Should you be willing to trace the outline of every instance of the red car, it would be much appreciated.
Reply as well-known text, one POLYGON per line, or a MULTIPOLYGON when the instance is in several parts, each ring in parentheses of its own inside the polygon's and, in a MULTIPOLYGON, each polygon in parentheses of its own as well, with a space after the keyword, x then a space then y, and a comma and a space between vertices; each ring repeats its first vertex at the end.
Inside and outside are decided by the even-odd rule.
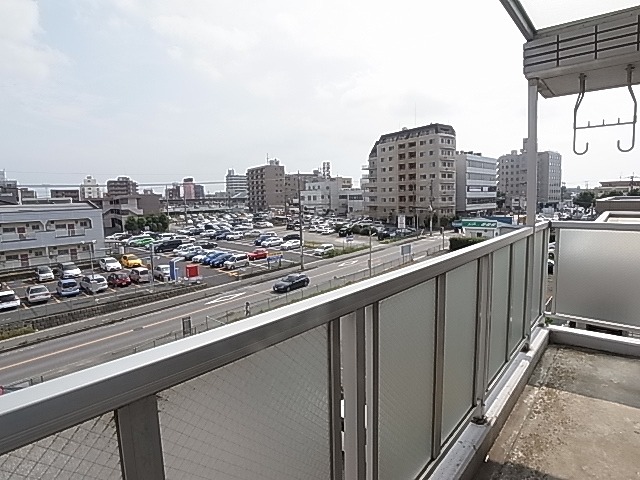
POLYGON ((250 261, 252 261, 260 259, 264 259, 268 257, 269 251, 266 249, 262 248, 258 248, 248 254, 248 257, 250 261))
POLYGON ((124 287, 128 286, 132 283, 128 274, 124 272, 117 272, 110 274, 107 278, 107 284, 111 287, 124 287))

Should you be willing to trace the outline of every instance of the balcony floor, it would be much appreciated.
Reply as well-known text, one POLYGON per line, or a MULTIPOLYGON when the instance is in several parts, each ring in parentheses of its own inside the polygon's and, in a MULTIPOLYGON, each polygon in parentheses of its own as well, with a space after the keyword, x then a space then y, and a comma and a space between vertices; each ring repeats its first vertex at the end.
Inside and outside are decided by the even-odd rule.
POLYGON ((488 459, 475 478, 479 480, 518 479, 543 479, 547 480, 584 479, 640 479, 640 374, 640 360, 590 351, 550 345, 543 356, 489 453, 488 459))

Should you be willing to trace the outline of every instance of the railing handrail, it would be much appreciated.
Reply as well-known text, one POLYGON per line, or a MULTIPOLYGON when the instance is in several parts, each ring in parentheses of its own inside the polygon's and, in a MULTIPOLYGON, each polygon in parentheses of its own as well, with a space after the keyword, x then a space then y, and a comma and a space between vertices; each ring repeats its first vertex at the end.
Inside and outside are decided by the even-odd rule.
POLYGON ((605 230, 614 231, 640 231, 640 223, 624 222, 606 222, 584 221, 559 221, 555 220, 550 222, 552 228, 565 229, 588 230, 607 231, 605 230))
POLYGON ((0 418, 4 432, 0 438, 0 455, 145 397, 162 391, 325 324, 373 303, 420 284, 514 243, 548 227, 548 223, 541 223, 534 229, 526 227, 476 245, 369 279, 289 305, 216 329, 51 380, 0 398, 0 418))

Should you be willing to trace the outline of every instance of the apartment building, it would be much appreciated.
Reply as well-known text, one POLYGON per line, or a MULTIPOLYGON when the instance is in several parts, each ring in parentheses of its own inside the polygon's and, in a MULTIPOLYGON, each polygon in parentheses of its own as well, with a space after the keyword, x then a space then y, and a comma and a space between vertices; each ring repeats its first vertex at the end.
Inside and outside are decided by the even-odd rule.
POLYGON ((80 199, 83 200, 90 199, 101 198, 102 194, 102 190, 97 181, 97 180, 90 175, 87 175, 80 186, 80 199))
POLYGON ((455 154, 456 170, 456 214, 462 216, 475 215, 473 216, 491 215, 497 207, 497 159, 484 156, 480 153, 459 151, 455 154))
MULTIPOLYGON (((519 152, 514 150, 509 154, 498 157, 498 191, 505 194, 505 204, 506 208, 521 209, 526 209, 527 172, 526 155, 523 150, 519 152)), ((537 197, 539 205, 556 207, 561 200, 562 168, 562 158, 559 153, 551 151, 538 152, 537 165, 537 197)))
POLYGON ((121 196, 134 195, 138 194, 138 186, 136 182, 125 176, 121 176, 114 180, 107 180, 107 194, 113 196, 121 196))
POLYGON ((372 148, 368 162, 363 168, 368 174, 364 202, 366 214, 376 219, 395 223, 398 215, 406 215, 407 226, 424 225, 424 220, 430 216, 430 206, 438 216, 451 216, 455 215, 456 193, 455 162, 456 140, 455 131, 452 126, 436 123, 382 135, 372 148))
POLYGON ((284 166, 276 159, 270 159, 267 164, 247 169, 247 205, 252 212, 265 211, 271 208, 283 208, 285 204, 285 177, 284 166))
POLYGON ((104 238, 102 218, 102 211, 94 205, 86 203, 68 203, 58 204, 41 204, 0 206, 0 270, 78 260, 89 260, 92 247, 96 253, 104 248, 104 238))
POLYGON ((235 169, 229 169, 225 178, 226 192, 230 198, 238 193, 247 191, 247 175, 236 174, 235 169))
POLYGON ((91 201, 101 209, 102 221, 105 234, 110 234, 124 231, 124 226, 129 216, 141 216, 149 214, 156 214, 161 213, 160 194, 151 193, 153 194, 143 194, 119 196, 108 196, 91 201))

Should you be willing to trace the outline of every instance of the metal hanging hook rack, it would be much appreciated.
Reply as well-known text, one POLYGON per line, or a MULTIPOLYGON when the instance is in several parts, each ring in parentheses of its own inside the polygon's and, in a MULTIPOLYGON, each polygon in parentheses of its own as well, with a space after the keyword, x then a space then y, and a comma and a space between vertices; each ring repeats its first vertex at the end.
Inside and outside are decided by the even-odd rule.
POLYGON ((591 125, 591 122, 587 122, 587 125, 577 126, 577 117, 580 106, 584 98, 586 89, 586 80, 587 76, 583 73, 579 76, 580 85, 579 92, 574 109, 573 126, 573 150, 576 155, 583 155, 587 153, 589 148, 589 143, 587 142, 584 150, 580 152, 576 150, 577 130, 587 129, 628 125, 632 125, 632 133, 631 146, 627 149, 622 148, 620 139, 617 142, 617 147, 620 152, 630 152, 635 147, 637 118, 637 101, 632 86, 632 74, 635 67, 631 64, 626 66, 627 78, 627 86, 633 102, 633 118, 631 121, 621 122, 619 117, 616 123, 606 123, 604 119, 601 124, 591 125))

